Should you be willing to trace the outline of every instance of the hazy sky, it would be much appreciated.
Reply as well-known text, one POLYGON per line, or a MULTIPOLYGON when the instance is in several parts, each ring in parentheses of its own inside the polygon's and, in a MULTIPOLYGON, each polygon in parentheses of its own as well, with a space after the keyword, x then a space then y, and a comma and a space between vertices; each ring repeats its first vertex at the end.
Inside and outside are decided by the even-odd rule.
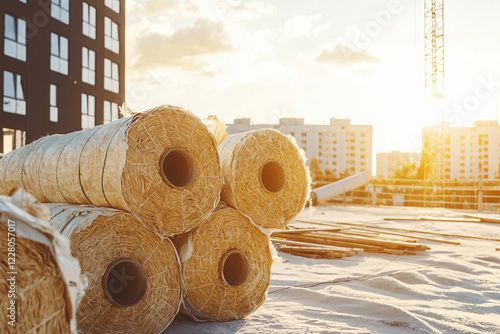
POLYGON ((232 122, 233 118, 250 117, 256 123, 276 123, 280 117, 303 117, 307 123, 327 124, 330 118, 350 118, 354 124, 373 124, 373 153, 395 150, 420 151, 422 127, 441 120, 445 109, 447 119, 454 125, 472 125, 475 119, 496 119, 496 102, 500 92, 500 0, 445 0, 445 99, 443 103, 424 98, 423 0, 274 0, 270 1, 216 0, 183 1, 179 0, 127 0, 127 101, 132 110, 140 111, 161 104, 174 104, 190 110, 202 118, 215 113, 223 122, 232 122))

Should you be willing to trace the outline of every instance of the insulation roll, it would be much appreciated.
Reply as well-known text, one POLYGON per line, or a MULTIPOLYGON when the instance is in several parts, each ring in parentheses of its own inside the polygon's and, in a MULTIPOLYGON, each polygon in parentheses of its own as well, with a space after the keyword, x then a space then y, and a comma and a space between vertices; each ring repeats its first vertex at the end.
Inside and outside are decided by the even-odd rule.
POLYGON ((181 263, 184 286, 183 303, 182 311, 199 321, 216 320, 224 321, 243 318, 253 312, 265 301, 267 289, 269 285, 271 266, 273 261, 268 236, 247 218, 234 209, 226 207, 215 211, 206 222, 194 230, 174 238, 175 243, 181 263))
POLYGON ((75 313, 84 291, 85 284, 80 275, 80 267, 77 260, 71 256, 69 241, 57 232, 46 222, 27 213, 29 212, 42 217, 46 215, 46 208, 37 206, 30 195, 18 191, 12 198, 0 198, 0 252, 1 256, 0 263, 0 306, 2 313, 0 320, 0 333, 76 333, 75 313))
POLYGON ((308 168, 305 164, 305 153, 297 146, 293 137, 284 135, 274 129, 266 129, 252 131, 231 135, 224 139, 220 145, 220 151, 223 174, 225 183, 220 198, 230 206, 237 209, 244 214, 252 218, 255 223, 266 228, 282 228, 302 210, 309 196, 310 190, 310 178, 308 168))
POLYGON ((86 130, 63 135, 56 135, 45 137, 22 148, 12 151, 0 159, 0 194, 8 194, 11 189, 21 187, 30 191, 39 200, 43 202, 81 204, 93 204, 97 206, 116 208, 136 214, 147 228, 164 235, 180 234, 202 223, 216 207, 222 185, 221 167, 215 139, 201 121, 190 112, 178 107, 161 106, 111 123, 86 130))
POLYGON ((178 312, 181 298, 181 288, 180 265, 175 249, 171 241, 143 228, 134 216, 125 212, 113 209, 63 204, 47 204, 50 210, 51 222, 64 235, 70 239, 72 254, 79 259, 82 271, 88 277, 88 288, 77 312, 77 329, 83 333, 157 333, 167 327, 178 312))

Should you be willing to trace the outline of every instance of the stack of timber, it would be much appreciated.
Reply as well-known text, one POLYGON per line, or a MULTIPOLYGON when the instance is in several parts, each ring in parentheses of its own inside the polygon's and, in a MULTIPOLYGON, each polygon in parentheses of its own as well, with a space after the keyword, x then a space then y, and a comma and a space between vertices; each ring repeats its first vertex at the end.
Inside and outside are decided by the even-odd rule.
POLYGON ((288 230, 276 230, 272 231, 272 240, 281 252, 312 258, 341 258, 347 256, 357 255, 364 252, 371 253, 377 253, 401 255, 416 255, 417 252, 429 250, 429 247, 418 243, 415 239, 407 237, 399 237, 389 236, 389 233, 374 231, 363 231, 357 230, 344 226, 333 226, 330 228, 300 228, 288 230))

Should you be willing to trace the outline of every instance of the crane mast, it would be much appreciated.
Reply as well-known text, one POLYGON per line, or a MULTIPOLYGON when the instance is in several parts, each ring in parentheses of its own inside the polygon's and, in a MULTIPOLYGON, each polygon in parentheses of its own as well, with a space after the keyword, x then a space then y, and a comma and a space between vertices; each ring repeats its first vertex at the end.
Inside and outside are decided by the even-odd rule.
POLYGON ((444 0, 424 0, 424 9, 425 17, 424 21, 425 47, 425 90, 426 96, 443 99, 444 97, 444 0))

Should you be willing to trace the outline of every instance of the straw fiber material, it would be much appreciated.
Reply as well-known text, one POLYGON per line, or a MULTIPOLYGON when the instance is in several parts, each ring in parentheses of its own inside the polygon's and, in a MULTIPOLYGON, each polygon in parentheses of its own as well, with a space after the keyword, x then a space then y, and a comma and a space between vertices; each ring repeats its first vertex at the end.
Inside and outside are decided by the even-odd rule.
POLYGON ((215 211, 206 222, 196 229, 173 239, 181 261, 184 290, 182 311, 199 321, 216 320, 230 320, 243 318, 253 312, 265 301, 266 293, 270 280, 271 265, 273 261, 268 237, 259 227, 255 225, 247 218, 234 209, 226 207, 215 211), (237 253, 233 259, 237 262, 241 262, 242 258, 247 258, 246 267, 233 262, 229 256, 224 264, 224 257, 233 252, 237 253))
POLYGON ((77 312, 77 329, 83 333, 157 333, 167 327, 178 312, 181 298, 181 288, 180 265, 174 246, 168 238, 162 238, 145 228, 130 214, 118 210, 85 206, 76 206, 65 204, 47 204, 51 214, 51 221, 63 235, 67 235, 71 242, 72 254, 79 259, 82 269, 88 279, 89 286, 77 312), (137 263, 144 276, 142 281, 140 272, 132 268, 118 268, 108 274, 109 281, 106 277, 108 268, 113 268, 113 264, 124 259, 137 263), (116 293, 111 300, 105 293, 116 293), (133 300, 123 301, 130 298, 133 300))
POLYGON ((302 210, 310 194, 310 178, 308 168, 305 164, 305 154, 297 145, 293 137, 284 135, 274 129, 265 129, 245 132, 228 136, 220 145, 220 152, 224 178, 225 182, 221 197, 224 202, 248 216, 257 224, 266 228, 282 228, 302 210))
MULTIPOLYGON (((0 235, 2 236, 0 244, 0 278, 0 307, 3 313, 0 319, 0 333, 76 333, 75 311, 83 294, 84 285, 80 275, 80 268, 77 260, 71 256, 68 240, 55 231, 45 222, 25 212, 27 202, 31 201, 32 197, 24 193, 22 197, 31 197, 22 208, 18 207, 20 203, 10 199, 0 198, 0 235), (6 279, 15 275, 15 299, 16 312, 15 327, 8 324, 7 310, 11 299, 8 295, 10 283, 6 279), (9 232, 15 234, 15 268, 10 268, 8 261, 8 245, 7 238, 9 232), (9 229, 8 220, 15 222, 9 229)), ((36 207, 31 207, 29 211, 36 211, 36 207)))
POLYGON ((103 207, 110 207, 134 213, 139 217, 146 228, 167 236, 184 232, 202 223, 214 209, 219 197, 222 181, 220 162, 215 139, 201 121, 190 112, 178 107, 165 105, 104 125, 65 135, 56 135, 45 137, 22 148, 12 151, 0 159, 0 195, 7 194, 14 188, 21 187, 29 191, 39 200, 46 203, 92 204, 103 207))

